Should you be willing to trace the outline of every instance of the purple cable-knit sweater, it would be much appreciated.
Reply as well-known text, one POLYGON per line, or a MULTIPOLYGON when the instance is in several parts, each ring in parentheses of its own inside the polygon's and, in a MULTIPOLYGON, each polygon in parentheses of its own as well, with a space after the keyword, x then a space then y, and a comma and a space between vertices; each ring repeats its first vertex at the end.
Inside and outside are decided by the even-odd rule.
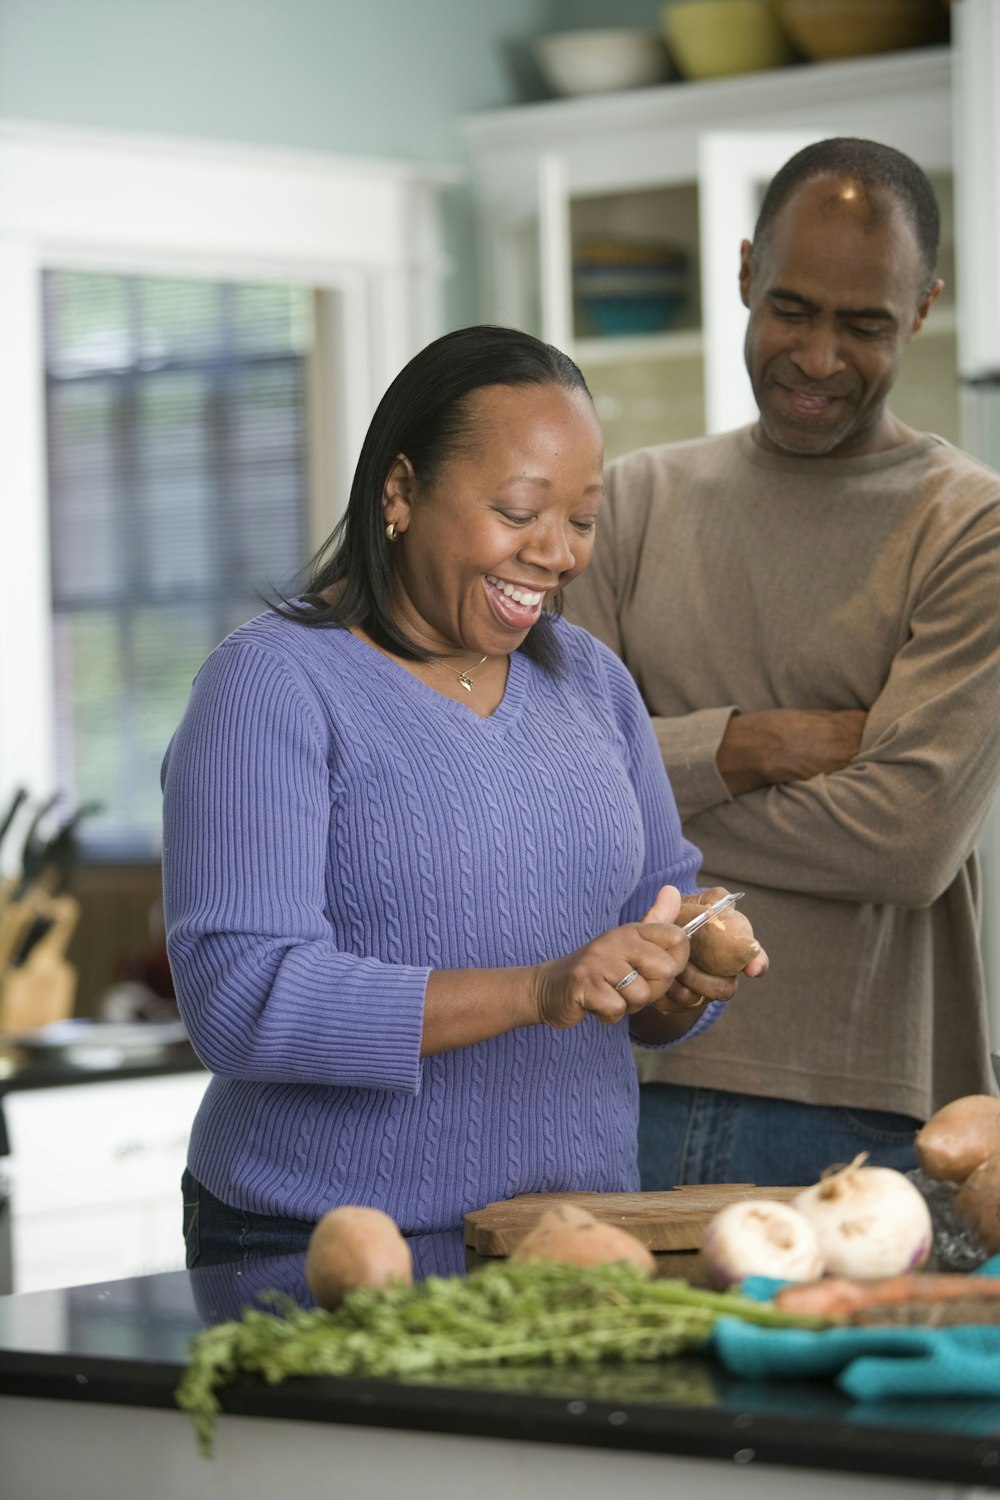
MULTIPOLYGON (((559 620, 567 667, 555 678, 515 652, 502 704, 488 719, 441 695, 344 629, 312 629, 266 613, 237 630, 207 658, 164 763, 164 882, 169 954, 181 1012, 197 1052, 214 1075, 191 1132, 188 1167, 206 1189, 232 1206, 312 1221, 337 1203, 380 1207, 408 1233, 454 1228, 468 1211, 524 1191, 636 1189, 637 1084, 627 1024, 606 1026, 590 1016, 571 1031, 529 1026, 446 1054, 420 1059, 424 992, 430 970, 534 964, 571 951, 614 925, 642 917, 665 882, 692 890, 701 857, 683 836, 648 715, 622 662, 588 633, 559 620)), ((710 1006, 689 1037, 709 1026, 719 1007, 710 1006)))

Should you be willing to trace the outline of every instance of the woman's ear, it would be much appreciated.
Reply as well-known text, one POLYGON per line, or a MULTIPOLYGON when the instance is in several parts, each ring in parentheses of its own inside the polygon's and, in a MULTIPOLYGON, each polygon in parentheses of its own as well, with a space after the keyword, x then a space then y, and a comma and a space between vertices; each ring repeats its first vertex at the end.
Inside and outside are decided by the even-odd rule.
POLYGON ((394 460, 384 483, 382 495, 382 505, 385 523, 394 523, 398 534, 405 532, 410 522, 416 480, 411 461, 403 454, 398 454, 394 460))

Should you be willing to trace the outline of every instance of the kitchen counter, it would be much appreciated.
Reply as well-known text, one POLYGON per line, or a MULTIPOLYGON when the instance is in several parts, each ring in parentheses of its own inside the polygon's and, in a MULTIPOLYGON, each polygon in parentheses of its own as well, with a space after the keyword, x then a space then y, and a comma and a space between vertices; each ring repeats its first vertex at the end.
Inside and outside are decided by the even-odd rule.
POLYGON ((75 1062, 63 1052, 24 1054, 0 1038, 0 1100, 7 1093, 33 1089, 81 1085, 118 1080, 123 1081, 205 1070, 189 1041, 184 1040, 144 1053, 130 1054, 123 1049, 109 1046, 104 1057, 97 1053, 86 1063, 75 1062))
MULTIPOLYGON (((651 1487, 698 1486, 700 1496, 801 1497, 805 1485, 816 1500, 919 1497, 942 1500, 1000 1489, 1000 1413, 996 1402, 948 1400, 857 1405, 828 1383, 761 1383, 732 1379, 707 1354, 646 1366, 464 1373, 404 1381, 341 1379, 290 1380, 278 1385, 246 1379, 224 1391, 213 1457, 199 1455, 192 1420, 173 1403, 193 1333, 231 1317, 273 1287, 310 1306, 300 1255, 0 1298, 0 1439, 5 1493, 22 1500, 137 1494, 144 1499, 274 1496, 313 1480, 346 1496, 382 1496, 396 1489, 410 1497, 497 1499, 603 1495, 613 1486, 617 1500, 648 1497, 651 1487)), ((463 1270, 466 1254, 458 1234, 412 1240, 417 1274, 463 1270)))
POLYGON ((151 1037, 151 1045, 98 1045, 75 1053, 58 1047, 0 1051, 0 1199, 7 1193, 8 1204, 0 1213, 0 1293, 35 1291, 177 1269, 183 1265, 180 1186, 190 1127, 210 1077, 186 1039, 161 1046, 151 1037))

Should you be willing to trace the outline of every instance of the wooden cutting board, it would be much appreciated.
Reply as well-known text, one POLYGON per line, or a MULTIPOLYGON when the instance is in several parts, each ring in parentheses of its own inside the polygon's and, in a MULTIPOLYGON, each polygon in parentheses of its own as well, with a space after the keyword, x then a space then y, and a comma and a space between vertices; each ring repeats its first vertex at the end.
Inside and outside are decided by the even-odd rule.
POLYGON ((789 1199, 802 1189, 794 1187, 758 1187, 749 1183, 677 1187, 669 1191, 625 1193, 565 1192, 519 1196, 490 1204, 465 1216, 465 1244, 480 1256, 507 1256, 547 1208, 559 1203, 573 1203, 591 1212, 595 1217, 628 1230, 652 1251, 699 1250, 706 1226, 715 1213, 733 1201, 752 1198, 789 1199))

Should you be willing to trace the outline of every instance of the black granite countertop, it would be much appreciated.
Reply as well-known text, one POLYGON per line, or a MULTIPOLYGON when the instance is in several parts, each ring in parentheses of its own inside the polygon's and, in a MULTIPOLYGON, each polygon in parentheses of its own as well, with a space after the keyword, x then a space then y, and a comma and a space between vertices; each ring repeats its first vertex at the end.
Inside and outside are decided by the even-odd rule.
POLYGON ((44 1052, 20 1053, 14 1044, 0 1045, 0 1099, 7 1093, 32 1089, 85 1085, 89 1083, 130 1080, 205 1070, 190 1042, 181 1039, 165 1046, 133 1054, 109 1045, 103 1057, 96 1051, 75 1061, 70 1053, 52 1051, 51 1055, 44 1052))
MULTIPOLYGON (((401 1381, 317 1378, 289 1380, 275 1387, 247 1378, 221 1392, 224 1411, 266 1419, 283 1418, 702 1457, 735 1464, 762 1463, 1000 1489, 1000 1412, 995 1401, 951 1400, 856 1404, 827 1382, 769 1383, 733 1379, 708 1354, 642 1366, 468 1372, 401 1381)), ((266 1305, 260 1294, 273 1287, 310 1306, 301 1255, 0 1298, 0 1395, 171 1409, 192 1336, 206 1326, 235 1317, 249 1304, 266 1305)), ((466 1254, 459 1233, 411 1241, 418 1275, 465 1268, 466 1254)))

